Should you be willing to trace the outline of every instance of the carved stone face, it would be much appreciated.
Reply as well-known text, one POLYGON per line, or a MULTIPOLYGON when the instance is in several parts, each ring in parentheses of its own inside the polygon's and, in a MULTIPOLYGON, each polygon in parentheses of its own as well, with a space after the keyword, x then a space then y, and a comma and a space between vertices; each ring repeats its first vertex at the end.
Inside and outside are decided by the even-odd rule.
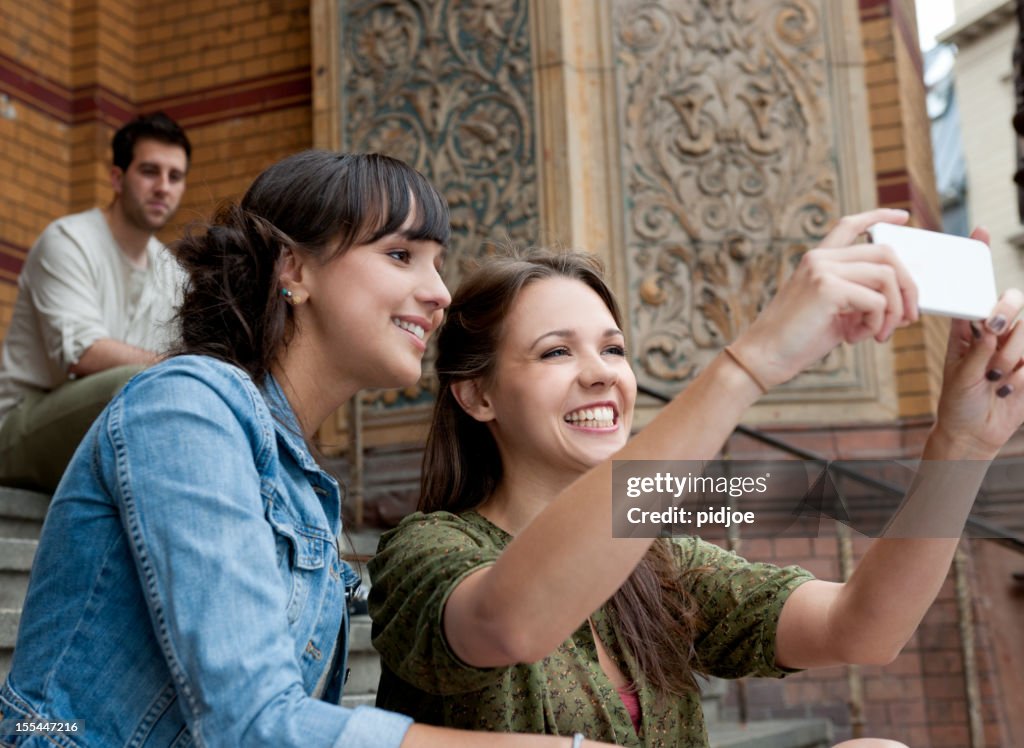
POLYGON ((636 381, 626 355, 624 338, 607 306, 593 290, 576 279, 557 277, 533 282, 523 290, 507 316, 493 380, 481 386, 481 408, 476 417, 488 422, 498 444, 506 474, 523 469, 540 481, 548 479, 564 484, 566 474, 581 473, 617 452, 628 440, 636 395, 636 381))

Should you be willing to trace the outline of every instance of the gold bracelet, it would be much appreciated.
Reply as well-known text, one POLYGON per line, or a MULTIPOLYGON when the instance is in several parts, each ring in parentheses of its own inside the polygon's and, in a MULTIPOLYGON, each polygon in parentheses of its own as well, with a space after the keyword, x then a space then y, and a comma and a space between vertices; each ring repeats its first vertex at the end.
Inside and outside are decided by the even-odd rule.
POLYGON ((734 362, 740 368, 744 371, 757 386, 761 390, 762 394, 768 394, 768 389, 762 381, 747 364, 743 362, 739 356, 727 344, 723 350, 734 362))

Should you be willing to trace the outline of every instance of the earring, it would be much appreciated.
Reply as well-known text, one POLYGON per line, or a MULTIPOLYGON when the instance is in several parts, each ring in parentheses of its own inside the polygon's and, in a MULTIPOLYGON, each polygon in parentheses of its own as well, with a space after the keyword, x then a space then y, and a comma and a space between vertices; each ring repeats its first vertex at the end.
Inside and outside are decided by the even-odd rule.
POLYGON ((286 288, 282 288, 280 292, 281 295, 285 300, 294 305, 296 303, 294 297, 294 293, 290 289, 286 288))

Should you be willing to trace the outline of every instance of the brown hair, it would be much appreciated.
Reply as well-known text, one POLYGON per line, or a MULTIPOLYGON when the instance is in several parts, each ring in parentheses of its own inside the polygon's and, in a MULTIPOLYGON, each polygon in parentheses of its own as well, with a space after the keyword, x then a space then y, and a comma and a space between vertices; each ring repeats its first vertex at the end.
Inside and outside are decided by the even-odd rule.
POLYGON ((292 334, 291 307, 281 295, 279 260, 286 249, 306 254, 325 264, 355 245, 366 244, 398 231, 411 240, 432 240, 446 246, 450 236, 449 211, 443 198, 424 176, 402 161, 378 154, 347 154, 311 149, 283 159, 260 173, 239 203, 223 206, 202 232, 192 228, 171 249, 189 276, 179 316, 183 336, 178 352, 208 355, 244 368, 260 384, 292 334), (402 228, 414 210, 412 225, 402 228))
MULTIPOLYGON (((456 292, 438 337, 437 373, 439 388, 425 450, 419 508, 423 511, 465 512, 477 506, 495 490, 502 480, 503 468, 496 443, 488 427, 469 416, 456 401, 452 388, 454 382, 479 378, 486 381, 493 374, 505 319, 522 289, 541 278, 562 277, 577 279, 596 292, 621 327, 621 315, 613 294, 603 280, 601 264, 593 256, 582 252, 555 253, 545 250, 515 251, 487 262, 466 277, 456 292)), ((662 694, 680 695, 697 690, 694 674, 694 641, 699 620, 698 609, 683 584, 684 573, 676 567, 670 540, 657 540, 629 577, 607 603, 627 652, 633 657, 646 681, 662 694)))
POLYGON ((137 143, 143 140, 154 140, 169 145, 181 147, 186 154, 186 166, 191 161, 191 144, 183 129, 163 112, 157 112, 152 114, 139 116, 119 129, 112 138, 113 165, 126 172, 135 156, 134 150, 137 143))

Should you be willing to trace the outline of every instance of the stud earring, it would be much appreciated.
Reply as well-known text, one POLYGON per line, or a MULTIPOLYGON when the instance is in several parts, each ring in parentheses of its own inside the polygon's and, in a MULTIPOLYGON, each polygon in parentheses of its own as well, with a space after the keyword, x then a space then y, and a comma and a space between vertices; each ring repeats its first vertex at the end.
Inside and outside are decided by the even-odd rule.
POLYGON ((295 303, 294 297, 294 293, 290 289, 286 288, 282 288, 280 292, 281 296, 287 301, 293 304, 295 303))

